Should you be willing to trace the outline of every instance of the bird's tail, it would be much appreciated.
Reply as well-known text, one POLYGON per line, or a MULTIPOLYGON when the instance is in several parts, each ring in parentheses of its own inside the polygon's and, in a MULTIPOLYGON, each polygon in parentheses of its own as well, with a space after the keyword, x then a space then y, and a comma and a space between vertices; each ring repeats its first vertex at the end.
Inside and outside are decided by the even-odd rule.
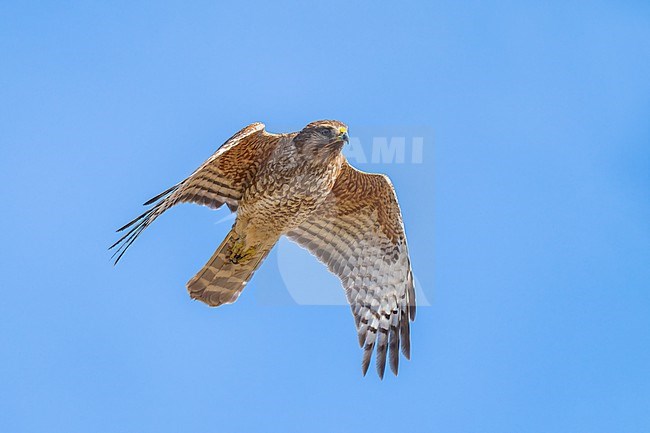
POLYGON ((239 239, 233 228, 229 233, 210 259, 204 266, 186 285, 191 298, 199 300, 211 306, 217 306, 235 302, 255 271, 260 265, 272 248, 274 243, 256 247, 254 251, 249 251, 247 256, 242 259, 233 258, 232 248, 239 239))

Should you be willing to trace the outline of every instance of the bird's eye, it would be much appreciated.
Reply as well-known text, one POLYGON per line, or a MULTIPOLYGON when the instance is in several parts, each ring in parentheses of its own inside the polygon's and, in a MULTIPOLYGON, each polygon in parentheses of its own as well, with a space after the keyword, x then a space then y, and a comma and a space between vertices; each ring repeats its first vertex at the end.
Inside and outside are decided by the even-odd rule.
POLYGON ((321 131, 322 134, 327 137, 332 137, 333 132, 331 128, 322 128, 321 131))

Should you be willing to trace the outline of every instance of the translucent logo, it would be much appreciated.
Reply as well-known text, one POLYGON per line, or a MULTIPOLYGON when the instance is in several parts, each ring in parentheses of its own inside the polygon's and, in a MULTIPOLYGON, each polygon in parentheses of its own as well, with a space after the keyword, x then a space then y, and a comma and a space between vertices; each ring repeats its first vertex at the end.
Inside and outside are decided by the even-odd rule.
MULTIPOLYGON (((285 237, 282 237, 276 246, 277 265, 286 289, 294 302, 299 305, 349 305, 339 279, 328 271, 326 266, 305 250, 285 237)), ((415 275, 416 300, 417 306, 427 306, 431 305, 418 280, 415 275)))

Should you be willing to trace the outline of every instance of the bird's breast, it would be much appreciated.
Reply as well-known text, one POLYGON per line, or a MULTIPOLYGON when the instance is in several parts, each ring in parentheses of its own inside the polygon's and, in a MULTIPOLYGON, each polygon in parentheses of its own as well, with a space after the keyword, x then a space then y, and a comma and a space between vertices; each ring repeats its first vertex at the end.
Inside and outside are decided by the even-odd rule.
POLYGON ((265 170, 261 170, 245 192, 239 207, 239 218, 249 218, 251 223, 258 225, 271 225, 275 227, 276 231, 285 232, 297 226, 316 210, 330 192, 334 184, 337 172, 336 167, 297 167, 275 166, 265 170))

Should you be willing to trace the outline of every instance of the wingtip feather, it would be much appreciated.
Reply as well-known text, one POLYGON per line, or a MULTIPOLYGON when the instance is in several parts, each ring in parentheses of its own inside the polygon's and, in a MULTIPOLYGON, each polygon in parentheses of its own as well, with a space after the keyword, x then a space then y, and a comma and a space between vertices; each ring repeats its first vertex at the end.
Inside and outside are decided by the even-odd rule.
POLYGON ((161 193, 150 199, 143 204, 143 206, 147 206, 152 204, 157 201, 163 197, 167 195, 178 187, 178 184, 169 188, 161 193))

